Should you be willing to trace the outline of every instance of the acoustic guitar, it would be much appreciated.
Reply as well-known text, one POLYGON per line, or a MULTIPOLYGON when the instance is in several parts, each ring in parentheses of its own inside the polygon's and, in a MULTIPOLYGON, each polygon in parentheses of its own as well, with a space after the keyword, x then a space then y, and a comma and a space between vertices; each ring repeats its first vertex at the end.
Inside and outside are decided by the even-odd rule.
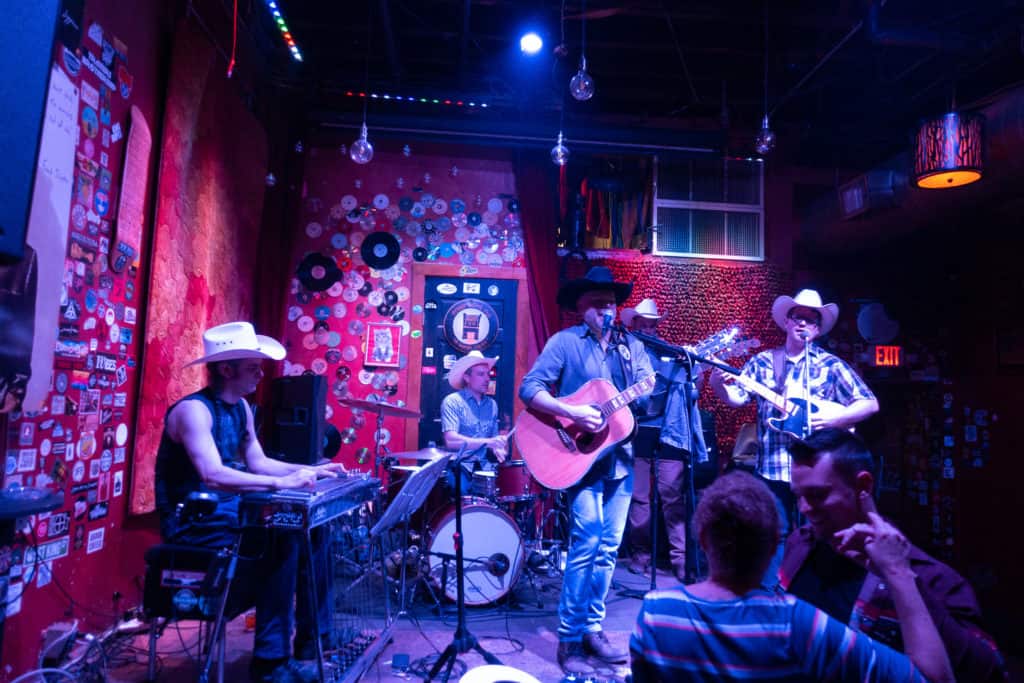
POLYGON ((591 379, 571 395, 558 397, 561 401, 574 405, 593 405, 602 415, 605 421, 598 431, 590 432, 578 426, 569 418, 558 417, 529 408, 521 412, 516 423, 516 444, 532 476, 543 486, 553 489, 564 489, 576 484, 589 470, 595 461, 612 448, 631 437, 635 429, 635 419, 628 407, 632 401, 650 392, 654 387, 657 375, 653 374, 619 393, 612 381, 601 378, 591 379))

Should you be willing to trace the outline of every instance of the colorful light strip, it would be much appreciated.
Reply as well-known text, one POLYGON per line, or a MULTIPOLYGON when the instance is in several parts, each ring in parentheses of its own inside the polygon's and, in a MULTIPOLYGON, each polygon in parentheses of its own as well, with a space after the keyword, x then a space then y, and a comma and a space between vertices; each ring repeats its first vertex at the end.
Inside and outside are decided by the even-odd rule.
POLYGON ((277 1, 275 0, 266 0, 266 4, 284 39, 294 59, 299 62, 303 61, 303 57, 296 44, 291 34, 277 1))
POLYGON ((437 104, 451 106, 463 106, 485 108, 489 107, 488 103, 482 102, 445 98, 439 98, 408 96, 378 93, 372 92, 346 91, 345 95, 349 97, 364 98, 403 101, 428 104, 437 104))

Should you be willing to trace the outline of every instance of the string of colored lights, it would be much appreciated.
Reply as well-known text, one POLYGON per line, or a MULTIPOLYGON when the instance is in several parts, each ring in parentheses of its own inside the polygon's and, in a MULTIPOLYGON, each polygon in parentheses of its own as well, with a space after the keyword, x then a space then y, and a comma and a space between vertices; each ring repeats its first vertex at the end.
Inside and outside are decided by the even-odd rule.
POLYGON ((425 97, 384 94, 373 92, 346 91, 345 95, 349 97, 365 98, 403 101, 430 104, 439 104, 453 106, 462 106, 488 108, 488 104, 483 102, 425 97))
POLYGON ((274 19, 294 59, 301 62, 303 58, 291 34, 280 8, 275 0, 266 0, 266 4, 274 19))

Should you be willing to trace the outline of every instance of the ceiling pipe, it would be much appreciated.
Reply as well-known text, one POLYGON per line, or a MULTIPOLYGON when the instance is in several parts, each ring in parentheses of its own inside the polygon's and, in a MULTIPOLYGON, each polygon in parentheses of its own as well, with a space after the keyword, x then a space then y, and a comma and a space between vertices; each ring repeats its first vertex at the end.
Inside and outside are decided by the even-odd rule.
POLYGON ((384 29, 384 36, 386 49, 393 78, 396 86, 400 85, 402 80, 402 75, 401 61, 398 52, 398 48, 395 39, 393 25, 390 15, 389 0, 379 0, 378 7, 379 7, 380 19, 384 29))
POLYGON ((470 31, 471 0, 463 0, 462 25, 460 40, 459 65, 459 81, 461 86, 465 89, 468 79, 468 58, 470 31))

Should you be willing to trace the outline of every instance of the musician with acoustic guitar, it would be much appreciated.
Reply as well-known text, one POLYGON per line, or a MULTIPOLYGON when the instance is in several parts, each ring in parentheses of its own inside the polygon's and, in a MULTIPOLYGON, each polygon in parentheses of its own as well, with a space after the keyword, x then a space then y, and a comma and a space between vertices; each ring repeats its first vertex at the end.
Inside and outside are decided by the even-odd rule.
POLYGON ((577 312, 584 322, 552 335, 523 381, 518 394, 527 406, 516 422, 516 443, 533 476, 545 486, 567 490, 571 515, 571 536, 558 611, 558 663, 566 673, 592 674, 596 669, 587 661, 588 655, 607 663, 623 663, 629 658, 626 645, 613 645, 602 630, 606 598, 611 582, 632 496, 632 436, 636 425, 628 404, 653 389, 654 374, 643 344, 614 324, 617 307, 629 296, 633 284, 616 282, 607 267, 593 267, 581 278, 564 283, 557 294, 558 305, 577 312))
POLYGON ((758 435, 759 447, 757 471, 767 482, 778 500, 780 516, 780 543, 765 576, 766 585, 775 586, 785 540, 795 523, 795 499, 790 490, 792 460, 789 449, 794 440, 826 427, 849 428, 877 412, 879 407, 877 399, 861 378, 844 361, 811 342, 830 331, 838 318, 839 308, 835 303, 823 304, 817 290, 803 289, 795 297, 781 296, 772 303, 772 318, 786 334, 783 347, 761 352, 750 359, 734 378, 735 383, 725 384, 725 372, 716 368, 711 374, 710 385, 717 396, 730 405, 742 407, 754 393, 758 402, 758 435))

